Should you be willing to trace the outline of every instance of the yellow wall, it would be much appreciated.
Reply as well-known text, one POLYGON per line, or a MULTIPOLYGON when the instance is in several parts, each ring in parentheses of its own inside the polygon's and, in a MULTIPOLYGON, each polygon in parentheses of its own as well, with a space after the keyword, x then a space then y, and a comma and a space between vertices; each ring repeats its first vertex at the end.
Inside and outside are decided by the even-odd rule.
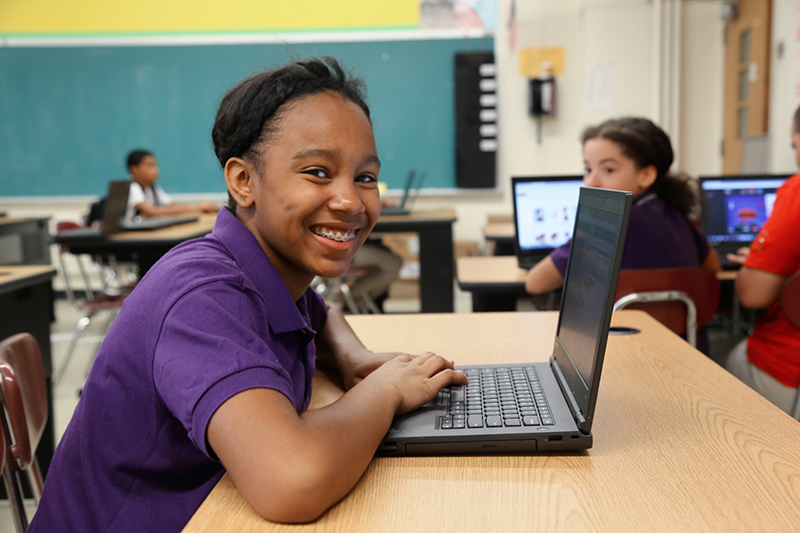
POLYGON ((13 35, 125 34, 269 31, 293 31, 398 28, 419 27, 419 0, 226 0, 222 2, 197 0, 0 0, 0 34, 13 35))

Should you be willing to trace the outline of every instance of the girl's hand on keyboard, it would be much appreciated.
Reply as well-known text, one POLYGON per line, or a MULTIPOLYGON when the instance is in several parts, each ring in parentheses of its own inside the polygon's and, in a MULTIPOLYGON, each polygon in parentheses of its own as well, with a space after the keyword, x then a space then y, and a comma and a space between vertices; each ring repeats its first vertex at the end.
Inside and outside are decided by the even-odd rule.
POLYGON ((420 407, 432 399, 444 387, 454 384, 467 385, 469 381, 463 372, 454 370, 453 362, 431 352, 427 352, 418 356, 402 354, 393 358, 374 371, 367 379, 371 381, 376 380, 384 382, 388 392, 396 394, 396 414, 404 414, 420 407))

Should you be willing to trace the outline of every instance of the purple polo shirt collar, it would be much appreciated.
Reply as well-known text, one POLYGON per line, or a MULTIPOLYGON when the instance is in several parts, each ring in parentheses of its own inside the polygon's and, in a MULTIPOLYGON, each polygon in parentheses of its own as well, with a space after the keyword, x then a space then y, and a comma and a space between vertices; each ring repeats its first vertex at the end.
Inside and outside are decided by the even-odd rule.
POLYGON ((222 208, 219 213, 212 231, 212 236, 216 237, 227 250, 262 297, 270 300, 270 307, 276 311, 267 317, 271 330, 277 334, 306 329, 312 333, 312 337, 316 334, 309 325, 306 300, 303 296, 296 304, 288 289, 253 234, 228 208, 222 208))

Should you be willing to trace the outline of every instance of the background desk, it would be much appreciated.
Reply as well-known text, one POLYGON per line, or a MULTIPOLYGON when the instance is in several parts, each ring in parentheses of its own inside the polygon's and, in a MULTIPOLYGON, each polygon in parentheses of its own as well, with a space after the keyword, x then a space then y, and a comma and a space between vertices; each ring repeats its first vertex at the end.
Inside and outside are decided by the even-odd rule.
POLYGON ((515 255, 514 247, 515 229, 513 221, 510 222, 493 222, 487 223, 484 227, 484 237, 487 242, 492 243, 493 248, 492 255, 515 255))
POLYGON ((512 311, 516 309, 516 302, 519 297, 527 295, 524 287, 527 273, 525 269, 519 268, 516 256, 484 256, 462 257, 457 259, 457 280, 460 289, 471 293, 473 312, 502 311, 512 311))
POLYGON ((51 263, 49 244, 49 234, 48 223, 49 217, 22 217, 0 216, 0 265, 47 265, 51 263))
POLYGON ((199 214, 197 221, 150 231, 128 231, 106 237, 94 236, 71 236, 68 232, 57 234, 52 238, 55 243, 68 246, 72 252, 78 254, 85 253, 93 255, 114 255, 118 260, 135 261, 139 269, 139 275, 143 276, 155 262, 174 246, 187 240, 203 236, 211 232, 217 214, 199 214))
POLYGON ((453 236, 451 228, 457 217, 454 209, 422 210, 414 209, 410 215, 402 215, 380 216, 373 233, 413 232, 418 234, 420 246, 419 254, 420 260, 420 290, 421 310, 426 313, 439 312, 453 312, 454 308, 453 236))
MULTIPOLYGON (((423 312, 452 312, 454 307, 453 280, 453 247, 452 226, 457 218, 454 209, 416 210, 408 215, 381 216, 373 231, 378 233, 411 232, 418 234, 420 243, 420 298, 423 312)), ((216 214, 200 214, 198 221, 152 231, 127 231, 107 237, 73 237, 68 234, 57 234, 52 238, 55 243, 67 245, 73 253, 114 254, 118 260, 133 260, 137 262, 141 277, 161 257, 174 246, 184 241, 203 236, 212 231, 216 214)))
MULTIPOLYGON (((615 315, 613 324, 638 327, 642 334, 610 337, 593 432, 595 446, 586 452, 560 455, 375 458, 351 494, 316 522, 301 527, 268 523, 255 514, 226 475, 183 530, 190 533, 227 531, 248 532, 309 531, 321 532, 536 531, 771 531, 797 531, 800 516, 800 425, 643 312, 623 311, 615 315)), ((404 350, 412 353, 433 350, 460 363, 545 361, 551 352, 557 313, 530 313, 354 316, 347 318, 366 345, 373 350, 404 350)), ((312 408, 328 404, 342 393, 321 373, 316 374, 312 408)))
POLYGON ((0 340, 15 334, 26 332, 34 336, 38 343, 42 354, 47 385, 49 417, 36 453, 41 469, 46 473, 53 455, 55 443, 53 417, 52 364, 50 337, 50 326, 53 316, 53 294, 51 281, 57 272, 51 265, 36 265, 34 266, 0 266, 0 340))

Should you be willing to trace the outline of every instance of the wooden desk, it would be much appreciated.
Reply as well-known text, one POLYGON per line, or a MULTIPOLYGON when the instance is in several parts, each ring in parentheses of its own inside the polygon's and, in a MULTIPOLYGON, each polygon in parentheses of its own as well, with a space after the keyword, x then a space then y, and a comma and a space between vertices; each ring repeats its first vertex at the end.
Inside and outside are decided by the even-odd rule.
POLYGON ((49 246, 49 234, 48 223, 49 217, 21 217, 1 216, 0 221, 0 265, 49 265, 51 262, 49 246))
POLYGON ((457 218, 454 209, 423 210, 415 209, 408 215, 380 216, 373 233, 412 232, 418 234, 420 245, 419 255, 420 259, 420 290, 421 310, 426 313, 439 312, 454 312, 453 269, 453 241, 452 226, 457 218))
MULTIPOLYGON (((594 425, 594 448, 581 453, 521 456, 376 458, 352 492, 314 524, 287 527, 261 520, 225 475, 184 530, 188 533, 228 531, 247 532, 309 531, 321 532, 550 531, 796 531, 800 521, 800 425, 643 312, 623 310, 615 315, 613 324, 640 328, 642 334, 610 337, 594 425)), ((366 345, 374 350, 436 351, 461 363, 545 361, 550 354, 557 316, 554 312, 529 313, 366 316, 347 317, 366 345)), ((317 373, 312 408, 332 402, 342 392, 321 373, 317 373)))
POLYGON ((459 289, 472 293, 472 307, 474 312, 501 311, 511 311, 515 310, 518 297, 527 295, 524 287, 527 271, 519 267, 516 256, 475 256, 458 258, 457 263, 457 278, 459 289))
POLYGON ((203 236, 211 232, 217 214, 199 214, 197 221, 150 231, 128 231, 106 237, 96 236, 72 236, 67 232, 53 236, 53 242, 69 246, 70 250, 74 253, 101 254, 113 254, 118 260, 135 261, 139 268, 140 276, 144 275, 155 262, 174 246, 187 240, 203 236))
POLYGON ((489 222, 484 227, 484 236, 485 240, 493 244, 493 255, 515 255, 514 247, 515 229, 513 220, 508 222, 489 222))
MULTIPOLYGON (((419 234, 420 246, 420 293, 423 312, 452 312, 454 307, 453 280, 453 248, 452 225, 456 218, 454 209, 416 210, 408 215, 381 216, 375 227, 374 232, 413 232, 419 234)), ((161 257, 170 249, 181 242, 206 235, 213 229, 216 214, 200 214, 198 221, 153 231, 127 231, 107 237, 72 237, 58 234, 53 237, 54 242, 67 245, 73 253, 113 254, 119 259, 137 261, 141 276, 161 257)))
POLYGON ((0 266, 0 339, 4 339, 18 333, 28 332, 38 341, 42 355, 47 385, 49 417, 36 454, 43 472, 47 472, 55 447, 53 416, 52 369, 52 358, 50 338, 50 326, 53 316, 53 294, 51 282, 57 271, 50 265, 28 265, 24 266, 0 266))
MULTIPOLYGON (((457 280, 460 289, 472 293, 473 311, 477 312, 496 311, 509 311, 514 310, 517 297, 527 294, 524 289, 527 270, 519 268, 516 257, 472 256, 457 259, 457 280)), ((739 271, 722 270, 717 273, 717 279, 723 282, 734 282, 739 271)), ((734 300, 734 313, 738 312, 738 300, 734 300)), ((738 315, 733 319, 738 320, 738 315)))

